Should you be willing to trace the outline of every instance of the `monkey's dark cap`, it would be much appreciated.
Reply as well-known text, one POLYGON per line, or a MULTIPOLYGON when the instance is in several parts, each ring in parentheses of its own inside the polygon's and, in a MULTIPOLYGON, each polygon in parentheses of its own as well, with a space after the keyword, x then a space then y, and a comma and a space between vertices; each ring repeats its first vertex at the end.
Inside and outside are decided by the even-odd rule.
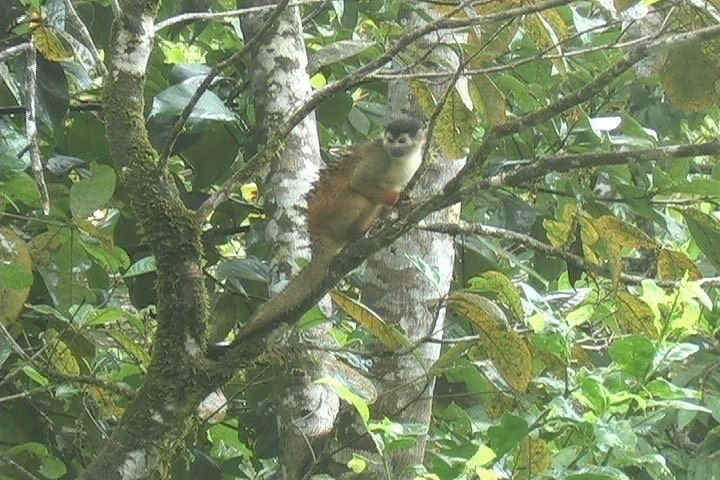
POLYGON ((424 123, 417 119, 410 117, 401 117, 393 120, 388 123, 385 128, 385 133, 392 135, 393 137, 397 137, 402 134, 408 134, 412 137, 415 137, 418 131, 424 128, 424 123))

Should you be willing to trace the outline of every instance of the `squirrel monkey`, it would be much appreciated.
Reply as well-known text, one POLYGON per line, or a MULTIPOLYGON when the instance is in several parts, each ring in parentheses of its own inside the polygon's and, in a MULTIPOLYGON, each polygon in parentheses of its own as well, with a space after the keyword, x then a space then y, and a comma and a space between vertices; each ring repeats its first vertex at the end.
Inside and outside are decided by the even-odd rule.
POLYGON ((422 148, 425 141, 425 129, 421 122, 412 118, 402 118, 391 122, 387 125, 381 138, 358 145, 346 152, 336 165, 322 172, 308 198, 308 227, 314 259, 319 256, 334 256, 348 243, 363 236, 386 210, 397 202, 401 192, 415 174, 422 161, 422 148))
POLYGON ((285 312, 307 294, 307 289, 317 284, 311 280, 325 274, 331 262, 346 244, 365 235, 379 217, 398 201, 401 193, 418 169, 422 161, 422 148, 425 142, 425 129, 423 123, 413 118, 405 117, 391 121, 386 127, 382 137, 352 147, 332 166, 323 171, 308 196, 308 217, 307 222, 313 256, 311 263, 294 278, 280 294, 270 300, 240 330, 239 338, 246 337, 265 329, 270 321, 285 312))

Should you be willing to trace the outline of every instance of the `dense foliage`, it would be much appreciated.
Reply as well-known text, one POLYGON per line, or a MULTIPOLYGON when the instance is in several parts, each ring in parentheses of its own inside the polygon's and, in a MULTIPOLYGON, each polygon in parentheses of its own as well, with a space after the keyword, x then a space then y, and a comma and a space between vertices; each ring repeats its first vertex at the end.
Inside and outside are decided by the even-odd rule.
MULTIPOLYGON (((403 424, 372 416, 372 406, 335 377, 326 379, 356 408, 382 455, 404 448, 419 435, 430 434, 425 465, 415 466, 418 478, 693 479, 720 478, 720 351, 717 344, 720 268, 719 171, 716 166, 720 113, 717 107, 718 42, 713 40, 654 52, 584 102, 502 138, 474 177, 465 181, 462 225, 426 225, 422 228, 456 233, 458 254, 454 291, 446 298, 427 301, 450 312, 443 355, 428 373, 438 378, 432 425, 403 424), (707 144, 708 148, 682 156, 659 147, 707 144), (538 170, 507 185, 501 180, 527 166, 538 170), (498 185, 479 191, 471 187, 484 178, 498 178, 498 185), (565 165, 550 161, 566 154, 565 165)), ((0 478, 73 479, 91 462, 142 383, 150 359, 155 310, 155 262, 110 157, 103 118, 103 69, 93 54, 107 52, 113 10, 105 0, 65 1, 4 0, 0 5, 0 471, 0 478), (28 54, 3 54, 31 39, 37 50, 36 83, 28 54), (43 174, 32 163, 36 141, 43 174), (37 121, 26 113, 36 104, 37 121)), ((580 2, 463 30, 466 40, 450 45, 470 72, 449 91, 435 123, 433 149, 451 158, 477 151, 492 128, 546 107, 586 85, 621 59, 626 50, 656 37, 714 27, 720 14, 712 2, 580 2)), ((196 208, 264 143, 246 73, 253 66, 242 62, 225 69, 193 111, 167 163, 188 207, 196 208)), ((267 246, 263 242, 264 195, 250 182, 208 216, 204 229, 204 272, 215 324, 243 322, 268 295, 267 246)), ((207 425, 188 438, 171 478, 266 478, 278 453, 273 424, 272 375, 254 370, 239 375, 224 391, 230 406, 223 424, 207 425)), ((146 125, 155 148, 162 151, 180 113, 211 67, 234 53, 243 42, 237 17, 189 20, 159 29, 146 74, 146 125)), ((401 20, 417 2, 344 1, 309 2, 302 9, 312 86, 319 90, 373 60, 407 31, 401 20)), ((457 65, 444 64, 441 56, 412 44, 383 69, 322 103, 316 111, 322 148, 358 142, 382 129, 389 80, 406 79, 430 118, 438 103, 427 85, 454 76, 457 65)), ((353 316, 334 317, 335 336, 358 366, 373 358, 357 353, 384 330, 360 306, 353 316)), ((189 12, 216 12, 237 8, 230 0, 164 2, 158 19, 189 12)), ((478 16, 500 12, 521 2, 502 1, 476 7, 478 16)), ((358 456, 347 467, 362 472, 366 460, 358 456)), ((434 271, 418 257, 414 263, 432 279, 434 271)), ((447 13, 452 7, 427 3, 434 13, 447 13)), ((318 321, 319 310, 312 310, 305 323, 318 321)))

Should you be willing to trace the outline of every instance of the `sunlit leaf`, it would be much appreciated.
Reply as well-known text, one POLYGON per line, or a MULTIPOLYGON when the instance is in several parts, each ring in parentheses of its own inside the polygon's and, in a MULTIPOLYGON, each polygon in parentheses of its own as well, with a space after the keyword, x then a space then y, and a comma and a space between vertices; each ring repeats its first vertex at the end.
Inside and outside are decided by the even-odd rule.
POLYGON ((31 254, 27 244, 11 229, 7 227, 0 227, 0 324, 7 325, 18 317, 29 294, 33 279, 31 270, 32 266, 31 254))
POLYGON ((71 57, 71 53, 65 47, 59 38, 50 28, 41 25, 33 30, 33 40, 36 47, 41 54, 48 60, 55 62, 66 60, 71 57))
POLYGON ((720 245, 720 220, 713 216, 702 212, 694 208, 690 208, 683 211, 683 215, 687 224, 690 233, 700 249, 714 266, 720 270, 720 248, 717 247, 720 245))
POLYGON ((652 367, 656 349, 652 341, 645 336, 639 335, 632 335, 626 337, 620 338, 614 341, 609 350, 610 358, 621 366, 629 373, 642 380, 652 367))
POLYGON ((349 315, 366 329, 370 332, 388 348, 393 350, 402 347, 405 342, 402 341, 402 337, 397 330, 386 324, 383 319, 369 308, 356 300, 337 290, 332 290, 331 295, 332 299, 349 315))
POLYGON ((524 311, 521 298, 520 291, 507 276, 500 272, 496 271, 488 271, 477 277, 471 278, 469 282, 471 290, 481 293, 490 293, 497 294, 504 305, 510 309, 517 318, 524 318, 524 311))
POLYGON ((645 333, 653 338, 657 338, 659 334, 654 323, 655 315, 649 305, 642 300, 625 291, 618 291, 616 295, 616 319, 622 331, 628 333, 645 333))
POLYGON ((525 478, 532 478, 545 472, 550 468, 552 460, 552 453, 547 442, 539 438, 526 437, 520 444, 520 450, 518 458, 519 463, 522 469, 522 473, 525 478))
POLYGON ((692 260, 684 253, 667 249, 662 249, 658 255, 657 264, 659 278, 663 280, 679 280, 683 278, 687 275, 690 280, 697 280, 703 277, 702 273, 692 260))

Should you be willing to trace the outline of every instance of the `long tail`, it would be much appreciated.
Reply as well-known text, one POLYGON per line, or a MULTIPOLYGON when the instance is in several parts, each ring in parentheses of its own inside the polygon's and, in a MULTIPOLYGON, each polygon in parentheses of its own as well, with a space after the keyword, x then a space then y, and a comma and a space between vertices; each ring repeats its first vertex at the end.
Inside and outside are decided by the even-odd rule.
POLYGON ((276 326, 281 322, 292 324, 317 302, 322 293, 322 281, 328 273, 329 266, 336 255, 333 251, 332 254, 314 255, 313 260, 292 279, 284 289, 260 307, 253 317, 241 328, 236 342, 244 342, 250 337, 259 334, 276 326))

